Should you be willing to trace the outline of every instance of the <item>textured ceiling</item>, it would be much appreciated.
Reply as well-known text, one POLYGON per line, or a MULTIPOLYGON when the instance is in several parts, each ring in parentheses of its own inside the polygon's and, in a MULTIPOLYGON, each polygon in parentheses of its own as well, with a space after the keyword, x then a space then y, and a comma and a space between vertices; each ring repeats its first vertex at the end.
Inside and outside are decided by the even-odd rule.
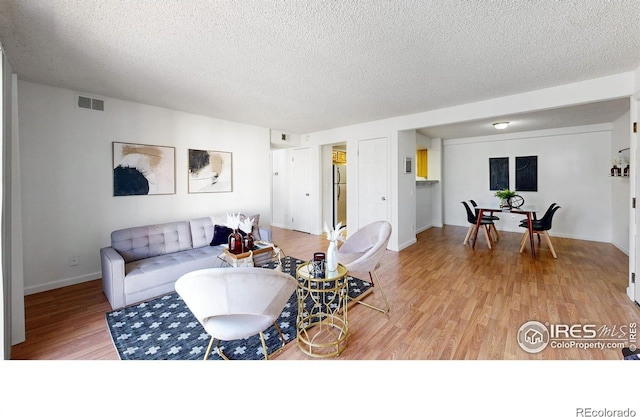
POLYGON ((634 70, 640 65, 640 0, 590 1, 521 0, 469 1, 456 0, 404 1, 374 0, 234 1, 142 0, 120 1, 93 0, 1 0, 0 5, 0 39, 14 71, 22 79, 88 93, 149 104, 296 133, 309 132, 467 103, 634 70))

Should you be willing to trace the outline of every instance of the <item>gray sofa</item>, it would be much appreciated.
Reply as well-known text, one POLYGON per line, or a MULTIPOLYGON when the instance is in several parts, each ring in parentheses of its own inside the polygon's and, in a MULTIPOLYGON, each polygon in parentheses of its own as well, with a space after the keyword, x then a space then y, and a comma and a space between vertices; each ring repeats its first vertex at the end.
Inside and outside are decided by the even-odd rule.
MULTIPOLYGON (((175 281, 184 274, 199 269, 214 267, 218 256, 223 250, 223 246, 210 246, 214 232, 214 221, 210 216, 187 221, 183 221, 128 228, 111 232, 111 246, 100 249, 103 289, 112 307, 116 309, 173 291, 175 281)), ((271 241, 270 229, 259 228, 259 234, 262 240, 271 241)))

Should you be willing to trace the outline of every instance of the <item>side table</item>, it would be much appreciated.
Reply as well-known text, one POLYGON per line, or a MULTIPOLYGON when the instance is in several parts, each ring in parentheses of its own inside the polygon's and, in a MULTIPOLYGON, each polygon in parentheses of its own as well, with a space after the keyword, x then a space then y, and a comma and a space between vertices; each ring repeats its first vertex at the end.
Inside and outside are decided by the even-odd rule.
POLYGON ((315 276, 311 263, 307 262, 299 266, 296 271, 298 282, 297 294, 298 302, 297 329, 297 345, 307 355, 320 358, 339 356, 347 345, 348 333, 347 306, 348 298, 348 283, 347 268, 339 263, 336 272, 325 271, 324 276, 315 276))

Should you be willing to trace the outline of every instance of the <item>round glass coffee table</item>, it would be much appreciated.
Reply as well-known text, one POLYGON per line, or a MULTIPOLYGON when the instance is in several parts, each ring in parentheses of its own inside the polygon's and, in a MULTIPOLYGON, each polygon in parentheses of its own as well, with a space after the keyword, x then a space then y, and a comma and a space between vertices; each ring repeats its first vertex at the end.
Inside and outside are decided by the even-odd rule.
POLYGON ((306 354, 314 357, 323 358, 339 356, 347 345, 348 333, 347 307, 348 297, 348 281, 347 268, 339 263, 336 272, 324 271, 319 271, 311 261, 299 266, 296 271, 298 282, 297 294, 298 302, 297 329, 297 343, 300 349, 306 354))

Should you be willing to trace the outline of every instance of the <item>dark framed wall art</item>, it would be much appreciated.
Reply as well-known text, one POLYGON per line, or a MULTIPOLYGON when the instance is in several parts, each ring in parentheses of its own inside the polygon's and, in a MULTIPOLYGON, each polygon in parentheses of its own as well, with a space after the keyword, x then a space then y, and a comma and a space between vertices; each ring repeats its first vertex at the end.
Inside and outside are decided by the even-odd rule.
POLYGON ((151 195, 175 194, 175 147, 116 142, 113 142, 112 159, 114 196, 151 195))
POLYGON ((232 177, 232 153, 217 151, 188 149, 188 193, 232 192, 232 177))
POLYGON ((498 158, 489 158, 490 186, 490 190, 496 190, 509 189, 509 157, 500 157, 498 158))
POLYGON ((537 156, 515 157, 516 169, 515 175, 516 185, 516 191, 537 191, 538 180, 537 169, 537 156))

